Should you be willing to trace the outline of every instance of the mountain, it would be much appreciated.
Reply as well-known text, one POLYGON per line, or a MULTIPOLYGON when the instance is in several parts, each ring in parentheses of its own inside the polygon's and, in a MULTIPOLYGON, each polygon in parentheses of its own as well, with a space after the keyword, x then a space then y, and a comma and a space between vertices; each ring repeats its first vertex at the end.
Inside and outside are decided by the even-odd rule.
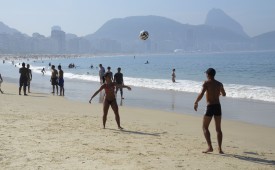
POLYGON ((243 36, 233 30, 222 27, 207 25, 208 24, 198 25, 193 25, 183 24, 168 18, 158 16, 154 16, 135 16, 110 20, 103 25, 100 29, 93 34, 88 35, 84 37, 94 43, 100 40, 105 41, 115 41, 124 49, 129 48, 126 50, 140 51, 144 46, 144 42, 147 44, 145 48, 151 52, 170 52, 176 49, 182 49, 187 51, 200 50, 214 50, 209 48, 216 46, 215 48, 221 51, 227 49, 230 44, 232 50, 240 48, 235 45, 231 45, 234 44, 242 45, 249 42, 249 36, 243 36), (145 41, 140 40, 138 36, 141 30, 145 30, 149 32, 149 39, 145 41))
POLYGON ((252 40, 254 44, 255 48, 257 48, 261 50, 274 50, 275 48, 275 31, 271 31, 271 32, 266 33, 253 37, 252 40))
POLYGON ((19 31, 13 28, 11 28, 3 23, 3 22, 0 21, 0 34, 4 34, 3 33, 8 34, 21 33, 19 31))
POLYGON ((73 53, 77 54, 104 53, 162 53, 185 52, 216 52, 262 50, 275 50, 275 31, 263 34, 252 38, 247 35, 240 24, 221 10, 217 9, 212 9, 208 14, 206 18, 205 24, 197 25, 182 24, 176 21, 165 17, 149 15, 150 16, 134 16, 123 18, 112 19, 108 21, 94 33, 83 37, 78 37, 74 34, 68 33, 61 32, 56 34, 55 38, 51 37, 46 37, 35 32, 32 37, 30 37, 0 22, 0 53, 73 53), (149 38, 146 40, 140 40, 139 33, 143 30, 149 31, 149 38))
POLYGON ((242 26, 236 21, 225 13, 225 12, 220 9, 213 9, 209 11, 206 18, 205 25, 207 25, 215 27, 220 27, 225 28, 241 35, 247 38, 248 36, 244 31, 242 26))
POLYGON ((151 38, 156 40, 167 39, 172 39, 183 36, 183 35, 186 30, 187 26, 173 20, 164 17, 156 16, 133 16, 131 17, 121 18, 117 19, 113 19, 107 22, 97 31, 93 34, 87 36, 85 37, 89 39, 102 38, 108 38, 121 41, 139 40, 138 38, 140 31, 145 30, 149 32, 151 38), (173 30, 170 29, 173 28, 173 30))

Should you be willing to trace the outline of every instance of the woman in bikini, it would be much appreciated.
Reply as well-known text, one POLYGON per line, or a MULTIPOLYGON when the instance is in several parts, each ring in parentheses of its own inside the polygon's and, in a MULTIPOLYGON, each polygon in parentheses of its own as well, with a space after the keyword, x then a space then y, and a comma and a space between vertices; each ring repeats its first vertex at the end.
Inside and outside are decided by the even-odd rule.
POLYGON ((126 89, 130 90, 132 89, 128 86, 124 85, 118 85, 114 82, 112 82, 111 78, 109 73, 104 74, 105 82, 93 95, 89 101, 90 104, 92 100, 98 93, 104 89, 105 91, 105 97, 103 103, 103 127, 105 130, 105 125, 107 120, 107 116, 110 105, 111 106, 114 112, 116 121, 119 129, 123 129, 120 125, 120 119, 118 107, 116 99, 115 90, 117 85, 123 88, 128 88, 126 89))

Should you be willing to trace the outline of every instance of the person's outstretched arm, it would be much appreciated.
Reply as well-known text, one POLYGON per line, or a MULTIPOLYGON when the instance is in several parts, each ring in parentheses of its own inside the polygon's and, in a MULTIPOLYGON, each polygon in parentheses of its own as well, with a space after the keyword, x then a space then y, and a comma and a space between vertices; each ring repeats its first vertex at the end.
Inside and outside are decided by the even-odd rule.
POLYGON ((120 86, 123 88, 128 88, 126 89, 131 90, 131 87, 124 85, 120 86))
POLYGON ((103 85, 94 93, 89 101, 90 104, 92 100, 102 89, 103 91, 104 86, 103 88, 104 85, 103 85))

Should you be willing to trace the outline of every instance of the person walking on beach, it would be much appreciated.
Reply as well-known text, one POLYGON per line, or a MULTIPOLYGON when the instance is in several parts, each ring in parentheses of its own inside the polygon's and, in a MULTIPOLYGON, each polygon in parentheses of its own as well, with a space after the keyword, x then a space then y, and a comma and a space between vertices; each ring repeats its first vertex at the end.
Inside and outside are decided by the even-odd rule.
POLYGON ((28 93, 30 93, 30 85, 32 78, 32 72, 30 68, 30 66, 31 65, 27 64, 28 74, 28 84, 27 82, 28 89, 28 93))
POLYGON ((64 87, 64 80, 63 75, 64 73, 62 69, 61 70, 61 65, 58 65, 58 71, 59 69, 58 74, 58 84, 60 87, 60 96, 64 96, 64 90, 65 92, 64 87))
POLYGON ((121 73, 121 69, 122 68, 118 67, 117 72, 114 76, 114 83, 115 81, 117 85, 116 90, 116 95, 119 89, 120 90, 121 98, 121 99, 125 99, 123 97, 123 89, 122 87, 124 83, 123 78, 123 74, 121 73))
POLYGON ((175 69, 173 69, 172 72, 172 82, 175 83, 176 82, 175 79, 176 78, 175 69))
POLYGON ((29 72, 27 68, 25 67, 25 63, 22 63, 22 66, 19 70, 20 75, 19 86, 19 95, 21 95, 21 90, 23 85, 23 87, 24 95, 27 96, 26 92, 26 88, 29 78, 29 72))
POLYGON ((99 64, 99 72, 100 84, 104 84, 105 80, 104 78, 105 70, 105 68, 101 65, 103 64, 99 64))
POLYGON ((51 81, 50 79, 52 86, 53 90, 52 93, 55 94, 55 89, 56 87, 56 91, 58 95, 58 73, 56 69, 55 70, 55 65, 51 65, 52 72, 51 77, 51 81))
POLYGON ((111 71, 111 67, 109 65, 107 68, 107 72, 105 73, 110 73, 108 74, 110 75, 112 82, 114 78, 113 77, 113 73, 111 71))
POLYGON ((45 68, 41 68, 43 69, 41 71, 43 75, 46 73, 45 68))
MULTIPOLYGON (((117 85, 117 83, 111 81, 111 79, 109 73, 106 73, 104 77, 105 77, 106 82, 94 93, 89 101, 90 104, 92 100, 100 91, 105 90, 105 97, 103 103, 103 127, 105 130, 105 126, 106 124, 108 111, 110 106, 111 106, 114 112, 117 125, 119 129, 123 129, 120 124, 120 120, 119 111, 115 95, 115 88, 117 85)), ((124 85, 122 87, 130 90, 132 89, 128 86, 124 85)))
POLYGON ((3 94, 4 93, 1 89, 1 85, 3 81, 3 79, 0 73, 0 92, 3 94))
POLYGON ((222 113, 219 99, 219 95, 226 96, 226 92, 225 91, 222 83, 214 79, 216 73, 215 69, 211 68, 209 68, 206 72, 207 80, 203 83, 203 87, 194 104, 194 110, 197 111, 198 106, 198 102, 203 98, 205 91, 206 93, 206 97, 207 107, 206 112, 203 119, 203 129, 204 135, 208 145, 208 149, 202 152, 204 153, 213 152, 213 149, 211 141, 210 133, 208 128, 213 116, 214 116, 215 124, 217 135, 219 153, 223 155, 222 146, 222 141, 223 135, 221 129, 221 115, 222 113))

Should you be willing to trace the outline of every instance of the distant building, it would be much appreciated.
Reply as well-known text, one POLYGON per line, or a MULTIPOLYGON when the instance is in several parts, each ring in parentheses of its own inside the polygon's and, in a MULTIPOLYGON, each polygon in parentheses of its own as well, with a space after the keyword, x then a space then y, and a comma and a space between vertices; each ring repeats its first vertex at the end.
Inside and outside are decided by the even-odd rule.
POLYGON ((65 32, 61 30, 62 29, 58 26, 53 26, 51 32, 51 39, 52 39, 56 42, 57 48, 55 52, 58 53, 64 53, 66 51, 66 47, 65 32))

